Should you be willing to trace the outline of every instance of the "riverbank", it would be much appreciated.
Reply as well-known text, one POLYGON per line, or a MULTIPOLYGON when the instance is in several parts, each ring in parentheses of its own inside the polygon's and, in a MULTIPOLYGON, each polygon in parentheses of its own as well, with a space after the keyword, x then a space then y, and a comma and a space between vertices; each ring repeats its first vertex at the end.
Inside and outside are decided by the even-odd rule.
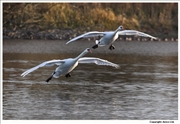
MULTIPOLYGON (((74 29, 70 30, 70 29, 63 30, 59 29, 49 29, 41 31, 39 30, 33 29, 35 30, 30 29, 26 29, 14 30, 3 29, 3 38, 4 40, 11 39, 9 40, 15 39, 32 40, 67 40, 67 41, 84 33, 88 32, 89 31, 74 29)), ((164 34, 160 34, 162 33, 157 34, 153 34, 147 33, 153 36, 158 37, 158 40, 156 41, 178 41, 178 34, 170 34, 172 35, 164 34)), ((116 40, 125 41, 147 41, 152 40, 152 39, 144 37, 125 36, 124 36, 122 36, 116 40)), ((86 40, 95 40, 100 38, 98 37, 96 38, 89 38, 86 40)))

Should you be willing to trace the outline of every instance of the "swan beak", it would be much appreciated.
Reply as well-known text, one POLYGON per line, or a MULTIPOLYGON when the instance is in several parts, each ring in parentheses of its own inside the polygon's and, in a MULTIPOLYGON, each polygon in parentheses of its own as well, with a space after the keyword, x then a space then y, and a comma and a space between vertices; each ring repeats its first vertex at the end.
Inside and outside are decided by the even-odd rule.
POLYGON ((92 52, 89 48, 88 52, 92 53, 92 52))

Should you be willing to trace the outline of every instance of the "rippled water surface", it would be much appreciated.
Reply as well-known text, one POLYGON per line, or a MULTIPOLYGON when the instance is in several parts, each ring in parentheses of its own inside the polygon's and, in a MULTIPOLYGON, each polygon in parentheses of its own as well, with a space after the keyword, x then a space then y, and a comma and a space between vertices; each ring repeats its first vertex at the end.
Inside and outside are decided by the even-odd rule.
POLYGON ((81 41, 65 46, 65 42, 57 41, 4 41, 3 44, 3 119, 6 120, 32 119, 55 120, 62 120, 77 119, 81 120, 86 119, 107 119, 130 120, 148 120, 159 119, 178 120, 178 53, 177 42, 115 42, 116 50, 111 51, 106 47, 95 50, 90 54, 85 55, 88 56, 98 57, 119 64, 120 68, 116 69, 112 67, 100 66, 93 64, 81 64, 71 73, 72 77, 70 78, 61 77, 57 79, 52 79, 48 84, 44 81, 49 77, 56 67, 57 66, 41 68, 31 73, 24 78, 20 76, 26 70, 48 60, 55 59, 62 59, 71 57, 75 57, 87 47, 93 46, 93 42, 87 41, 86 43, 81 41))

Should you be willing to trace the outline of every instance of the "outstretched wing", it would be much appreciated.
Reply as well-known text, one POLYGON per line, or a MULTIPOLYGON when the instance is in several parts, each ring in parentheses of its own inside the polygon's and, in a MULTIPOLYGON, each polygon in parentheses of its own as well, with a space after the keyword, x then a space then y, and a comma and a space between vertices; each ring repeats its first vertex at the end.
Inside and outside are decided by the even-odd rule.
POLYGON ((24 77, 28 74, 32 72, 41 67, 48 66, 53 66, 54 64, 59 65, 63 64, 65 61, 63 60, 49 60, 51 61, 46 61, 30 69, 29 69, 20 75, 24 77))
POLYGON ((89 57, 82 57, 84 58, 80 58, 78 62, 81 63, 94 63, 98 65, 112 66, 113 67, 117 68, 120 66, 118 65, 113 63, 106 60, 104 60, 99 58, 89 57))
POLYGON ((121 30, 123 31, 119 31, 118 34, 121 35, 136 35, 144 37, 149 37, 154 39, 158 39, 157 38, 145 33, 139 31, 133 30, 121 30))
POLYGON ((92 31, 93 32, 88 32, 79 36, 76 37, 72 39, 65 44, 67 44, 74 41, 78 40, 78 39, 91 37, 102 36, 104 35, 104 32, 92 31))

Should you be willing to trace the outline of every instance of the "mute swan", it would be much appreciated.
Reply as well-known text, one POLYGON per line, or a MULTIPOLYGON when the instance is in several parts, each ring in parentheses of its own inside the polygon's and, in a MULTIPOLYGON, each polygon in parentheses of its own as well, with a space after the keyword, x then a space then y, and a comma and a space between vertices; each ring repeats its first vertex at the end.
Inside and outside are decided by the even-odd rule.
POLYGON ((118 68, 119 66, 119 65, 109 62, 109 61, 98 58, 90 57, 86 57, 80 58, 86 54, 87 53, 92 51, 88 48, 84 50, 80 55, 75 58, 70 58, 62 60, 54 60, 46 61, 30 69, 29 69, 20 75, 22 76, 23 76, 23 77, 39 68, 45 66, 53 66, 55 64, 58 66, 54 72, 52 74, 46 81, 47 82, 53 78, 51 77, 57 78, 62 75, 65 75, 66 79, 67 78, 71 77, 70 73, 78 64, 79 63, 94 63, 98 65, 103 65, 112 66, 118 68))
POLYGON ((72 39, 65 44, 67 44, 71 42, 75 41, 81 38, 85 38, 98 36, 102 36, 103 37, 99 40, 96 40, 95 43, 97 44, 92 47, 93 48, 95 49, 99 47, 97 46, 101 46, 110 45, 109 49, 112 50, 116 48, 112 45, 114 41, 118 38, 119 35, 136 35, 144 37, 149 37, 153 39, 157 39, 157 38, 145 33, 139 31, 133 30, 123 30, 123 26, 120 26, 114 31, 100 32, 96 31, 88 32, 72 39))

